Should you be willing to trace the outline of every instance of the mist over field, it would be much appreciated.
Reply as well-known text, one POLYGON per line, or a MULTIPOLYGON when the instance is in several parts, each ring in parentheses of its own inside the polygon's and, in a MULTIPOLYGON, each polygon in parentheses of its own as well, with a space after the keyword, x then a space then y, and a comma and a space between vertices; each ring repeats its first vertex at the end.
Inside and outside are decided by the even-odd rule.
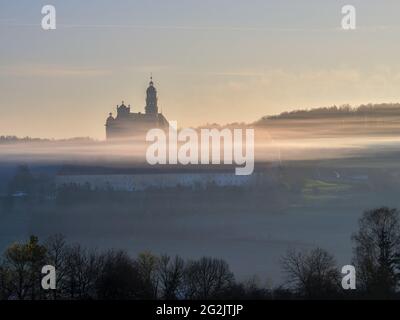
POLYGON ((142 140, 112 144, 100 141, 53 141, 9 142, 0 144, 0 190, 3 200, 0 210, 0 251, 14 242, 25 239, 32 233, 42 238, 61 232, 72 242, 99 249, 120 248, 134 254, 148 250, 158 254, 180 255, 187 258, 213 256, 225 259, 239 279, 245 279, 256 274, 263 282, 277 286, 282 279, 280 263, 281 257, 290 248, 308 249, 322 247, 335 255, 339 265, 351 264, 352 250, 351 236, 357 229, 359 219, 364 210, 380 206, 399 207, 400 143, 395 126, 386 122, 371 124, 360 118, 348 122, 329 119, 297 120, 290 119, 272 120, 262 126, 256 125, 255 172, 266 178, 264 182, 256 186, 189 188, 151 188, 145 191, 123 192, 84 190, 80 194, 67 189, 61 191, 55 189, 55 179, 66 166, 113 168, 148 168, 143 157, 146 147, 142 140), (7 201, 8 189, 19 164, 28 164, 32 174, 41 181, 37 200, 13 198, 12 207, 7 201))
POLYGON ((400 64, 399 60, 400 2, 395 0, 318 1, 261 0, 245 1, 184 1, 180 0, 58 1, 48 4, 29 0, 0 1, 0 37, 3 44, 0 55, 0 300, 157 300, 162 308, 149 303, 149 311, 175 318, 191 306, 182 300, 205 302, 206 312, 217 314, 220 299, 223 312, 235 310, 250 300, 326 300, 400 299, 400 64), (240 305, 226 305, 236 299, 240 305))

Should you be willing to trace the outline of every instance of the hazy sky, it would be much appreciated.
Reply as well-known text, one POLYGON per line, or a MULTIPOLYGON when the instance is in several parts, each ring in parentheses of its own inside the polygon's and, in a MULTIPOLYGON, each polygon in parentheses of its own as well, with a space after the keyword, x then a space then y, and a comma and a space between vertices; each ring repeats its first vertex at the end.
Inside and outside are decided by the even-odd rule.
POLYGON ((30 135, 36 137, 60 137, 91 136, 103 140, 105 118, 122 100, 132 105, 135 111, 144 111, 145 88, 152 71, 159 94, 159 103, 168 119, 177 120, 180 127, 207 123, 252 122, 263 116, 297 108, 376 102, 400 102, 400 1, 364 0, 360 1, 262 0, 101 0, 69 1, 0 0, 0 134, 30 135), (352 3, 357 9, 357 31, 341 31, 341 6, 352 3), (41 9, 44 4, 54 4, 57 10, 57 30, 43 31, 40 26, 42 17, 41 9))

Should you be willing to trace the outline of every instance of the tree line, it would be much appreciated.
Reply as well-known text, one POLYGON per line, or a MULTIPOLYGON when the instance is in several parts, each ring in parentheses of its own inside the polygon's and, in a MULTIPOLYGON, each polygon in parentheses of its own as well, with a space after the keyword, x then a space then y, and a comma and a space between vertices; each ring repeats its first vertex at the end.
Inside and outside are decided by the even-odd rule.
POLYGON ((356 290, 343 290, 341 283, 343 277, 333 255, 320 247, 308 251, 290 250, 280 259, 285 281, 280 286, 271 288, 261 284, 255 277, 247 281, 237 281, 227 262, 221 259, 208 257, 186 260, 179 256, 155 255, 146 251, 133 258, 124 250, 110 250, 103 252, 85 248, 78 244, 69 244, 63 235, 53 235, 41 242, 33 235, 26 243, 14 243, 5 250, 0 261, 0 300, 17 299, 23 300, 54 299, 72 300, 93 299, 111 300, 120 299, 161 300, 194 299, 353 299, 359 298, 394 299, 399 297, 398 290, 400 275, 400 227, 398 210, 384 207, 365 211, 359 221, 359 229, 352 237, 354 255, 352 262, 356 269, 356 290), (41 286, 42 275, 41 270, 44 265, 52 265, 56 268, 57 290, 43 290, 41 286))
POLYGON ((308 109, 301 109, 283 112, 277 115, 267 116, 255 123, 261 125, 268 120, 301 119, 327 118, 344 117, 371 117, 400 116, 400 103, 383 103, 381 104, 365 104, 357 107, 353 107, 347 104, 340 106, 321 107, 308 109))
POLYGON ((38 138, 26 136, 24 137, 20 137, 13 135, 1 135, 0 138, 0 144, 5 144, 26 143, 34 143, 55 142, 60 142, 67 143, 71 142, 78 143, 92 143, 96 141, 95 139, 88 137, 78 137, 62 139, 46 138, 38 138))

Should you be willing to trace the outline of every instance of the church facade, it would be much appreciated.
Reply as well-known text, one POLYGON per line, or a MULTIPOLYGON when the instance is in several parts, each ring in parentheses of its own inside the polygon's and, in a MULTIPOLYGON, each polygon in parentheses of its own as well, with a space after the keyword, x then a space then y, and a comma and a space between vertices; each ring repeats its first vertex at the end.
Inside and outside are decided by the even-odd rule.
POLYGON ((117 106, 117 114, 115 118, 111 112, 105 123, 106 130, 106 140, 124 139, 128 139, 137 137, 146 134, 147 131, 154 128, 168 129, 169 125, 168 121, 160 111, 159 113, 157 91, 154 85, 152 77, 146 92, 146 100, 145 113, 140 112, 136 113, 132 112, 130 105, 126 106, 123 101, 121 105, 117 106))

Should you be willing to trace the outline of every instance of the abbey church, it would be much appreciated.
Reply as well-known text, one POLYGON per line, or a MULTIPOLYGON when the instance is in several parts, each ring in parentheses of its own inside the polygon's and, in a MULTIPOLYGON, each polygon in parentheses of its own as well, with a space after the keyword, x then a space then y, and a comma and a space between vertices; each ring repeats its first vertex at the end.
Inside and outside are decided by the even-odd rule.
POLYGON ((149 85, 146 92, 146 100, 145 113, 140 112, 136 113, 132 112, 130 105, 126 106, 123 101, 120 106, 117 106, 117 116, 114 118, 111 112, 106 122, 106 136, 107 140, 120 139, 127 139, 134 138, 140 135, 144 135, 149 130, 155 128, 168 129, 169 123, 162 113, 159 112, 158 107, 158 102, 157 91, 154 85, 152 77, 151 77, 149 85))

